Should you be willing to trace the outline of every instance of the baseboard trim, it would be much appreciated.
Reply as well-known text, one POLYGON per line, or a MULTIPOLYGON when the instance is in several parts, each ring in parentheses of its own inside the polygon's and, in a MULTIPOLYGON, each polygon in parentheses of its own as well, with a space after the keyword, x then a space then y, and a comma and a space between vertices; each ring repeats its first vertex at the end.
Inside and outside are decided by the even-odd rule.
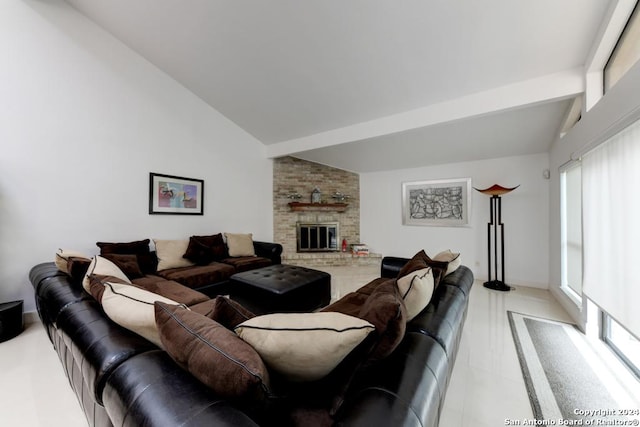
POLYGON ((25 312, 23 315, 23 320, 25 324, 39 323, 40 321, 38 313, 35 311, 31 312, 25 312))

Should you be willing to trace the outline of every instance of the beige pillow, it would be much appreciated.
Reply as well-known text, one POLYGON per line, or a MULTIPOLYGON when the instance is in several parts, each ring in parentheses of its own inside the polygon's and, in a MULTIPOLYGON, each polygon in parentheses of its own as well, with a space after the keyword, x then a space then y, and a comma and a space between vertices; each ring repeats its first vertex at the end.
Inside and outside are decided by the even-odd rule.
POLYGON ((90 294, 90 276, 94 274, 104 276, 112 276, 120 279, 129 284, 132 282, 129 279, 115 263, 97 254, 93 259, 82 282, 83 288, 90 294))
POLYGON ((189 244, 189 240, 154 240, 158 262, 157 271, 173 268, 186 267, 195 265, 192 261, 183 257, 187 250, 189 244))
POLYGON ((283 313, 258 316, 243 322, 235 328, 235 332, 258 352, 268 367, 278 372, 291 381, 314 381, 326 376, 359 344, 376 328, 371 323, 355 317, 335 312, 318 312, 316 313, 283 313))
POLYGON ((172 305, 178 305, 178 303, 170 299, 131 285, 113 282, 104 282, 105 287, 101 302, 104 311, 110 319, 121 326, 134 332, 150 341, 160 347, 163 348, 155 318, 155 313, 154 302, 157 301, 172 305))
POLYGON ((461 264, 461 258, 460 253, 455 253, 450 250, 446 250, 437 254, 433 259, 437 261, 444 261, 449 263, 445 275, 447 275, 455 271, 461 264))
POLYGON ((399 290, 404 299, 407 313, 407 321, 411 320, 421 312, 428 304, 432 296, 434 289, 434 278, 431 268, 427 267, 408 274, 402 277, 397 280, 399 290))
POLYGON ((84 254, 78 251, 58 249, 55 255, 55 263, 58 269, 63 272, 69 274, 68 267, 68 261, 70 257, 83 258, 90 259, 91 257, 84 254))
POLYGON ((225 233, 225 238, 226 238, 229 256, 233 257, 250 256, 256 256, 251 233, 247 234, 243 234, 225 233))

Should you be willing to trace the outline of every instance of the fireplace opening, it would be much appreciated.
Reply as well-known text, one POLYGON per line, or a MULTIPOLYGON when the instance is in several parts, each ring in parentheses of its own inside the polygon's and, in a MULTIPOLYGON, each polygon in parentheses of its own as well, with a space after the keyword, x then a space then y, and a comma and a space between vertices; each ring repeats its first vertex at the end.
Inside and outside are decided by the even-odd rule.
POLYGON ((329 223, 297 223, 297 252, 332 252, 339 251, 338 245, 339 223, 335 222, 329 223))

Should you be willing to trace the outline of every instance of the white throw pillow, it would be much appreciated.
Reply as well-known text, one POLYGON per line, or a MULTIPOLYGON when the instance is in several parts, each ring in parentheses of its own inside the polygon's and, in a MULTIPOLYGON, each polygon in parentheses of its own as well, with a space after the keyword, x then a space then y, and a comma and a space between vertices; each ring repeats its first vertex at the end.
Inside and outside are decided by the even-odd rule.
POLYGON ((85 290, 90 294, 90 282, 89 277, 94 274, 106 276, 112 276, 121 279, 130 285, 131 282, 118 266, 109 260, 98 255, 96 255, 92 260, 89 266, 86 274, 83 280, 82 285, 85 290))
POLYGON ((235 332, 255 349, 270 368, 280 373, 291 381, 312 381, 320 379, 328 374, 359 344, 376 328, 371 323, 355 317, 335 312, 318 312, 316 313, 287 313, 271 314, 255 317, 242 323, 235 328, 235 332))
POLYGON ((187 250, 189 244, 189 240, 154 240, 158 262, 157 271, 173 268, 187 267, 195 265, 192 261, 183 257, 187 250))
POLYGON ((416 316, 427 306, 431 299, 434 289, 434 278, 431 268, 428 267, 423 269, 415 271, 402 277, 397 280, 398 287, 405 303, 407 314, 407 321, 411 320, 416 316))
POLYGON ((179 305, 177 302, 159 295, 131 285, 112 282, 104 282, 105 288, 101 302, 104 311, 110 319, 121 326, 134 332, 150 341, 160 347, 163 348, 155 318, 155 313, 154 302, 158 301, 173 305, 179 305))
POLYGON ((250 256, 256 256, 251 233, 247 234, 243 234, 225 233, 225 236, 229 254, 229 256, 233 257, 250 256))
POLYGON ((68 267, 68 259, 72 257, 90 259, 91 257, 84 254, 78 251, 58 249, 55 255, 55 264, 59 270, 69 274, 68 267))
POLYGON ((444 261, 449 263, 447 269, 445 276, 455 271, 461 264, 461 258, 460 253, 455 253, 450 250, 446 250, 437 254, 433 259, 437 261, 444 261))

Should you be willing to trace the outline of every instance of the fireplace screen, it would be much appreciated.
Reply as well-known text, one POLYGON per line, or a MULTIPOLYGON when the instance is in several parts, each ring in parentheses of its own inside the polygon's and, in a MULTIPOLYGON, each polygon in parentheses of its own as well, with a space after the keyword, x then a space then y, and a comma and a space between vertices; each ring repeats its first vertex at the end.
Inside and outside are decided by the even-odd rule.
POLYGON ((313 224, 301 223, 297 223, 297 248, 298 252, 325 252, 338 251, 339 223, 317 223, 313 224))

